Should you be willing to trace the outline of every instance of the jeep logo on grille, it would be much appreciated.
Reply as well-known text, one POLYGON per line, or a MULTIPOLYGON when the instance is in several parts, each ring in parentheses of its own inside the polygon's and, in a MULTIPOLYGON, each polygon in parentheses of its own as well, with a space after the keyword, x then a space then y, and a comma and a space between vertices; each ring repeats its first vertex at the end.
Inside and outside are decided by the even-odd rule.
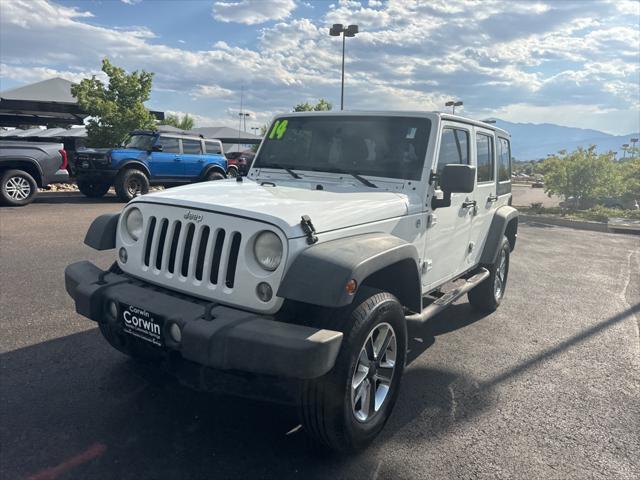
POLYGON ((191 211, 187 211, 185 214, 183 218, 186 220, 192 220, 196 222, 196 223, 200 223, 203 219, 203 216, 200 214, 192 213, 191 211))

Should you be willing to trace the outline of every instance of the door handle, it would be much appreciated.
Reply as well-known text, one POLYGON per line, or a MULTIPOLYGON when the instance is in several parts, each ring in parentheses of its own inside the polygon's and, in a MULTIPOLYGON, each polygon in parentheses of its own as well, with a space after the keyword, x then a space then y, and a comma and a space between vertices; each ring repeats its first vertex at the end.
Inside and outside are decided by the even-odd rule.
POLYGON ((487 199, 488 202, 495 202, 499 199, 498 198, 496 195, 490 194, 488 198, 487 199))
POLYGON ((472 201, 467 200, 462 203, 462 208, 465 208, 476 207, 477 203, 475 200, 470 200, 472 201))
POLYGON ((174 162, 181 162, 181 158, 179 157, 175 157, 174 160, 174 162))

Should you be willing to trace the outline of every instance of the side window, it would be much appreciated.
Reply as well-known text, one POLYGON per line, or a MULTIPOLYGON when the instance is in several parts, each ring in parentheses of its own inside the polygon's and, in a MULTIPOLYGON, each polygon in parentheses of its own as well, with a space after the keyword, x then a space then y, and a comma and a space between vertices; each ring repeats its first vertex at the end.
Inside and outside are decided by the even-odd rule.
POLYGON ((180 153, 179 141, 177 138, 167 137, 162 136, 158 138, 157 145, 161 145, 163 153, 176 153, 176 154, 180 153))
POLYGON ((183 151, 184 154, 194 154, 198 155, 202 154, 201 142, 198 140, 186 139, 182 139, 183 151))
POLYGON ((498 180, 502 182, 503 181, 509 181, 511 177, 511 160, 510 145, 509 140, 502 138, 498 138, 498 180))
POLYGON ((478 133, 476 137, 477 153, 477 178, 478 182, 485 182, 494 180, 494 155, 493 138, 488 135, 478 133))
POLYGON ((465 130, 452 128, 444 128, 442 134, 437 166, 437 173, 441 174, 445 165, 450 164, 469 164, 469 132, 465 130))
POLYGON ((205 141, 205 146, 207 153, 214 154, 220 154, 222 153, 220 145, 216 142, 209 142, 205 141))

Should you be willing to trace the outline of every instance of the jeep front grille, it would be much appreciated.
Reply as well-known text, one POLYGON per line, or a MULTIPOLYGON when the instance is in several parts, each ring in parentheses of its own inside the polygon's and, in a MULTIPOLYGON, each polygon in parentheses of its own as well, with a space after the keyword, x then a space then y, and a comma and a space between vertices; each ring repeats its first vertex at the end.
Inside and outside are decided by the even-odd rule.
POLYGON ((147 226, 146 235, 143 241, 144 248, 143 265, 151 269, 157 274, 178 275, 188 280, 194 280, 215 286, 223 284, 228 289, 234 288, 238 258, 242 237, 240 232, 230 232, 222 228, 217 228, 184 221, 150 216, 147 226))

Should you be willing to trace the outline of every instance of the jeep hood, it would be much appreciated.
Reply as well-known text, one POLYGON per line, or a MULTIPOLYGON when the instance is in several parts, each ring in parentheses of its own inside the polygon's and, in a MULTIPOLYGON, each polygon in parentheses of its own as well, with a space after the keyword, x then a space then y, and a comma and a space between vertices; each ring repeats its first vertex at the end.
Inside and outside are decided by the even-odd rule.
POLYGON ((408 211, 408 200, 406 195, 374 189, 363 191, 355 191, 352 185, 331 185, 322 190, 315 190, 316 183, 311 183, 301 180, 294 183, 279 183, 275 187, 270 184, 263 186, 245 178, 243 182, 232 180, 223 180, 212 182, 205 182, 173 188, 139 197, 131 203, 139 201, 185 208, 185 210, 194 209, 241 216, 276 224, 288 238, 304 236, 300 223, 302 215, 308 215, 318 233, 405 215, 408 211))

